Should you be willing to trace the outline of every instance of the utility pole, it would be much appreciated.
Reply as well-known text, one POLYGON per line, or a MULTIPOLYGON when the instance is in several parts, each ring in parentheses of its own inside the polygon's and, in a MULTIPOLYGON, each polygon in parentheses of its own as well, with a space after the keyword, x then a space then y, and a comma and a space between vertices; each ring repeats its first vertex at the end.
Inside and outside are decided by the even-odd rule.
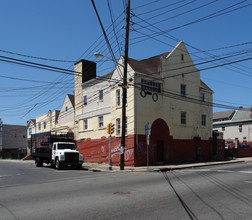
POLYGON ((124 69, 123 84, 122 88, 123 92, 122 109, 122 125, 121 144, 121 149, 120 166, 120 170, 124 170, 124 160, 125 144, 125 140, 126 122, 126 109, 127 91, 127 69, 128 57, 129 39, 129 32, 130 14, 130 0, 127 0, 126 15, 126 27, 125 42, 125 46, 124 65, 124 69))
POLYGON ((3 134, 2 136, 3 131, 2 126, 3 128, 3 123, 1 117, 0 120, 0 154, 2 152, 3 144, 3 134))

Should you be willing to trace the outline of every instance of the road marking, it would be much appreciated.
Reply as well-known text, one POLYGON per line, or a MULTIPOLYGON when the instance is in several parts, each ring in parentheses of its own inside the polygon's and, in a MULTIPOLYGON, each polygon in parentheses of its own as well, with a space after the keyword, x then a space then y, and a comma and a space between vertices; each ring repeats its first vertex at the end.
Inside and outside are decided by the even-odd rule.
POLYGON ((214 170, 218 172, 222 172, 231 173, 235 171, 230 170, 214 170))
POLYGON ((247 174, 251 174, 252 172, 252 171, 238 171, 241 173, 247 174))
POLYGON ((252 184, 252 181, 246 181, 244 182, 252 184))
POLYGON ((11 177, 13 175, 0 175, 0 178, 5 177, 11 177))

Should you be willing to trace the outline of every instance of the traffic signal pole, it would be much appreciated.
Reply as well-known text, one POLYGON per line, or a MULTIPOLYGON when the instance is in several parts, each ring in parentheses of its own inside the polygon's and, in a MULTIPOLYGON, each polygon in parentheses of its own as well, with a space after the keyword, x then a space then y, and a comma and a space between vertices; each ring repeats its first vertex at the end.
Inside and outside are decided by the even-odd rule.
POLYGON ((129 39, 129 32, 130 14, 130 0, 127 1, 126 14, 126 27, 125 42, 125 46, 124 65, 124 69, 123 84, 122 88, 123 92, 122 109, 122 124, 121 143, 121 149, 120 166, 120 170, 124 170, 124 160, 125 144, 126 118, 126 109, 127 91, 127 69, 128 57, 129 39))

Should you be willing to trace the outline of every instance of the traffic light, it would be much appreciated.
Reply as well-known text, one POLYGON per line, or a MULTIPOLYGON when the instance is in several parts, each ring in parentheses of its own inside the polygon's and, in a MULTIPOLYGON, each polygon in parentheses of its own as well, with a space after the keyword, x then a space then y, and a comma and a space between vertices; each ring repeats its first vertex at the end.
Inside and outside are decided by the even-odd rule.
POLYGON ((111 133, 109 134, 113 134, 114 132, 114 126, 116 126, 112 123, 110 123, 111 127, 110 126, 110 131, 111 133))
POLYGON ((110 134, 111 134, 111 123, 107 125, 107 133, 110 134))

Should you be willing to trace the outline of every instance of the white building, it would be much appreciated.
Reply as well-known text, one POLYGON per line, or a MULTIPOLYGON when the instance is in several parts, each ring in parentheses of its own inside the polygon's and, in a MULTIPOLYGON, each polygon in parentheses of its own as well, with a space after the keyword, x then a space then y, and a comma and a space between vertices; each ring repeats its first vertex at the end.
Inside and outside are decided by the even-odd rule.
POLYGON ((238 140, 240 144, 247 144, 252 146, 252 108, 250 107, 248 108, 240 108, 236 111, 232 111, 218 112, 213 114, 213 130, 217 130, 218 131, 223 132, 223 137, 226 141, 228 143, 232 145, 232 143, 235 144, 238 140))

